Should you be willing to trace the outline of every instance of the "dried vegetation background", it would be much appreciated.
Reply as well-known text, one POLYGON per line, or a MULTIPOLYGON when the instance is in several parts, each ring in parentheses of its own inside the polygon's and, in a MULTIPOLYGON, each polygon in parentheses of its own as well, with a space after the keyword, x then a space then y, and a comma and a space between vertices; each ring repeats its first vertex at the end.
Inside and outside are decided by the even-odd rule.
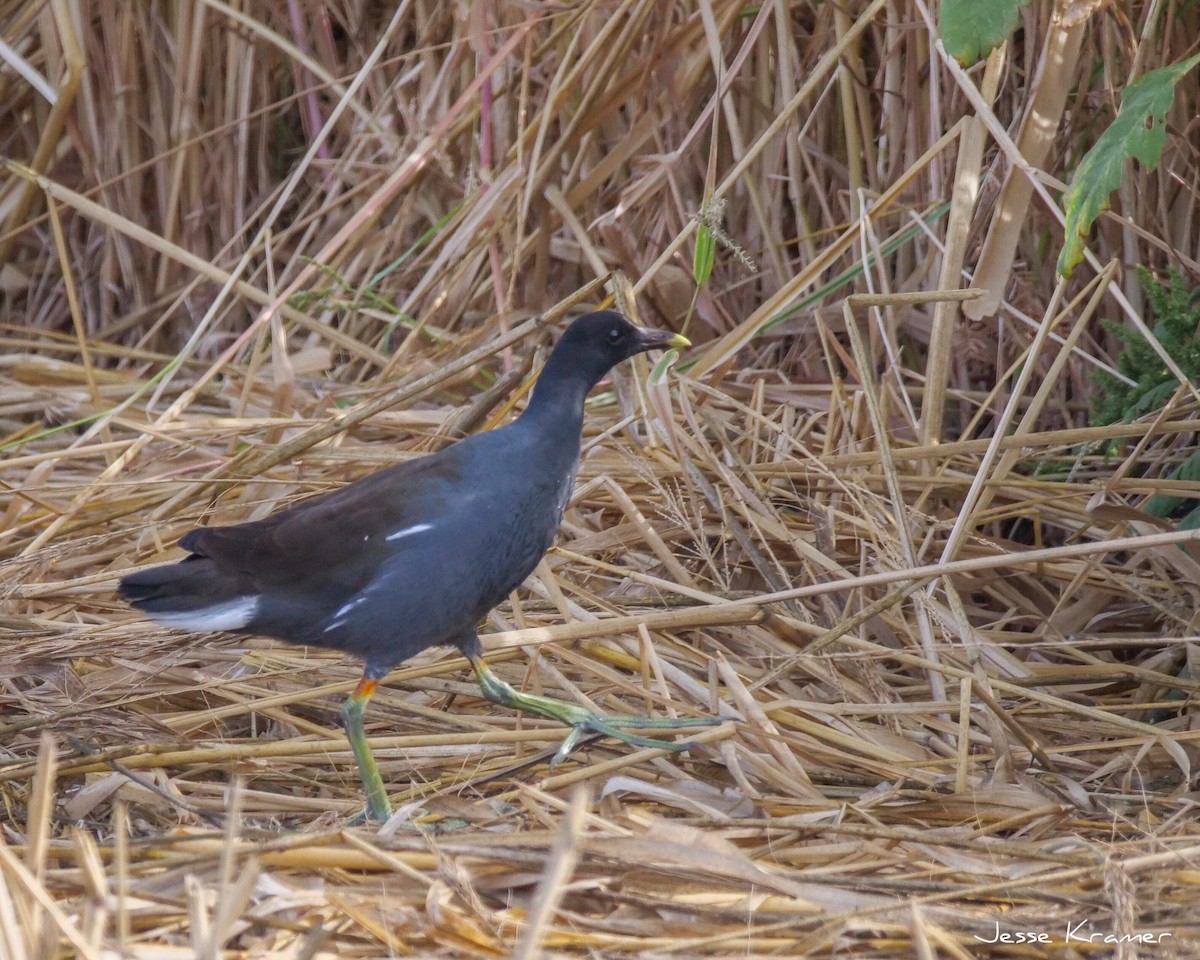
POLYGON ((999 930, 1047 933, 1054 956, 1198 955, 1195 684, 1185 673, 1199 574, 1194 547, 1138 507, 1193 444, 1200 414, 1189 390, 1147 422, 1089 429, 1090 371, 1110 366, 1116 345, 1098 321, 1148 322, 1133 264, 1199 273, 1197 77, 1180 82, 1160 167, 1135 167, 1088 242, 1095 259, 1058 285, 1060 183, 1114 114, 1127 81, 1195 52, 1200 7, 1185 2, 1032 3, 1007 48, 965 73, 939 52, 923 0, 741 4, 726 2, 439 3, 435 2, 0 2, 0 153, 20 163, 0 174, 0 427, 4 439, 0 693, 0 956, 1027 956, 1029 947, 981 942, 999 930), (496 667, 513 682, 615 710, 692 710, 725 718, 682 757, 597 742, 552 773, 544 761, 565 732, 481 702, 460 659, 436 649, 399 668, 371 704, 368 729, 404 817, 381 831, 347 825, 363 801, 337 710, 358 665, 323 651, 169 632, 137 619, 112 594, 123 570, 174 556, 172 542, 193 524, 239 522, 509 417, 562 318, 611 291, 648 324, 685 329, 696 345, 659 387, 631 367, 595 395, 581 477, 557 549, 488 627, 496 667), (1090 933, 1171 935, 1151 947, 1064 944, 1065 926, 1090 933), (721 232, 713 274, 698 292, 691 264, 701 222, 721 232), (1036 191, 1016 168, 1020 155, 1039 172, 1036 191))

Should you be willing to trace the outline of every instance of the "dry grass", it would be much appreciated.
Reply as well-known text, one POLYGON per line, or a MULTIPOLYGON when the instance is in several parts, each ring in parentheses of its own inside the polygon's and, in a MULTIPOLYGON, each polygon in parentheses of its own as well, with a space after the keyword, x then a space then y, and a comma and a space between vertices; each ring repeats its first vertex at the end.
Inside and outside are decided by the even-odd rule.
POLYGON ((0 178, 3 663, 0 667, 0 957, 357 956, 1197 956, 1200 843, 1193 786, 1200 739, 1189 711, 1198 559, 1193 539, 1137 509, 1149 493, 1193 487, 1160 479, 1195 444, 1200 400, 1187 389, 1148 423, 1087 427, 1091 369, 1111 363, 1101 317, 1142 322, 1134 262, 1198 271, 1197 76, 1181 81, 1161 166, 1135 170, 1088 243, 1095 260, 1062 286, 1052 276, 1058 213, 1009 171, 1019 156, 1061 180, 1106 122, 1127 79, 1195 52, 1196 4, 1073 4, 1074 26, 1034 3, 1008 53, 963 74, 934 50, 922 0, 748 6, 726 3, 439 4, 158 2, 71 4, 0 1, 0 153, 19 161, 0 178), (372 701, 368 729, 402 817, 382 830, 346 826, 363 801, 337 711, 358 667, 324 651, 170 633, 134 618, 112 595, 123 570, 172 556, 172 541, 193 524, 236 522, 505 419, 520 402, 550 325, 608 292, 647 323, 686 329, 698 347, 658 386, 641 365, 595 396, 581 476, 557 549, 488 627, 495 666, 514 683, 620 711, 689 709, 726 718, 682 757, 597 742, 551 774, 545 764, 564 731, 486 705, 457 657, 436 649, 400 667, 372 701), (699 220, 724 224, 712 279, 696 292, 691 263, 699 220), (1090 933, 1171 935, 1154 945, 1064 944, 1067 923, 1090 933), (997 926, 1049 935, 1054 947, 981 943, 997 926), (991 277, 982 300, 963 268, 991 277))

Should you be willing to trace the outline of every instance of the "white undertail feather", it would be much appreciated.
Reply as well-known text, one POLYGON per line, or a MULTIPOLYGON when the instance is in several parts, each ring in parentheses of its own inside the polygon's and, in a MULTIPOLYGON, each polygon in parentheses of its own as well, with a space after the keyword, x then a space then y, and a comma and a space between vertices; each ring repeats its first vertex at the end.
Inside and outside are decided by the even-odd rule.
POLYGON ((245 627, 255 616, 260 598, 254 595, 235 598, 234 600, 188 611, 170 611, 148 612, 147 616, 155 621, 171 628, 198 632, 231 631, 245 627))

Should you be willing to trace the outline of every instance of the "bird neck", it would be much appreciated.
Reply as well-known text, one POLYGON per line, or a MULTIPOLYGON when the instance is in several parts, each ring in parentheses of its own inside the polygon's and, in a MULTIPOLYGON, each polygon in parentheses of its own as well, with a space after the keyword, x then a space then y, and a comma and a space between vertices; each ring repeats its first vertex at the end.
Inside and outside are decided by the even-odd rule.
POLYGON ((561 369, 555 362, 557 356, 553 354, 539 377, 528 405, 520 420, 524 422, 551 425, 556 432, 574 433, 577 438, 582 428, 585 399, 593 384, 589 379, 580 376, 577 372, 561 369))

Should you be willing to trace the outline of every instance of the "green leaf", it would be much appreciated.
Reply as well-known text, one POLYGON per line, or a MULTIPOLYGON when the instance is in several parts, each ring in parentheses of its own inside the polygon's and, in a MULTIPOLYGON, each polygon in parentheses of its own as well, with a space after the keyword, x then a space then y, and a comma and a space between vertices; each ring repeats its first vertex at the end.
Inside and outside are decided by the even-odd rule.
POLYGON ((678 349, 671 348, 664 352, 655 363, 649 375, 648 382, 652 387, 664 382, 670 369, 677 361, 679 357, 678 349))
POLYGON ((1182 76, 1200 61, 1200 54, 1188 60, 1147 73, 1124 90, 1118 115, 1083 158, 1064 197, 1066 221, 1064 246, 1058 259, 1057 273, 1068 277, 1083 257, 1083 242, 1095 219, 1109 206, 1108 197, 1120 185, 1123 166, 1127 157, 1134 157, 1150 170, 1157 166, 1165 140, 1164 119, 1172 104, 1175 85, 1182 76))
POLYGON ((1171 377, 1149 389, 1138 398, 1128 412, 1126 419, 1132 420, 1160 409, 1178 388, 1178 382, 1175 378, 1171 377))
MULTIPOLYGON (((1142 507, 1143 512, 1151 516, 1168 517, 1182 504, 1190 498, 1165 494, 1157 494, 1147 498, 1142 507)), ((1200 450, 1188 456, 1178 467, 1168 473, 1166 479, 1172 481, 1183 481, 1195 484, 1200 482, 1200 450)), ((1200 511, 1197 507, 1184 520, 1179 529, 1194 529, 1196 521, 1191 518, 1200 511)))
POLYGON ((693 273, 695 281, 698 287, 702 287, 710 278, 715 261, 715 241, 708 226, 702 223, 698 225, 693 265, 693 273))
POLYGON ((1179 480, 1191 483, 1200 483, 1200 451, 1190 454, 1177 469, 1173 473, 1173 479, 1179 480))
POLYGON ((988 55, 991 50, 1006 40, 1015 27, 1019 10, 1028 0, 943 0, 939 24, 939 29, 946 51, 966 67, 988 55))
POLYGON ((1185 499, 1175 496, 1159 494, 1148 498, 1144 503, 1142 509, 1146 515, 1164 518, 1170 516, 1185 499))
POLYGON ((1197 507, 1184 516, 1177 525, 1177 529, 1182 530, 1191 530, 1200 528, 1200 507, 1197 507))

